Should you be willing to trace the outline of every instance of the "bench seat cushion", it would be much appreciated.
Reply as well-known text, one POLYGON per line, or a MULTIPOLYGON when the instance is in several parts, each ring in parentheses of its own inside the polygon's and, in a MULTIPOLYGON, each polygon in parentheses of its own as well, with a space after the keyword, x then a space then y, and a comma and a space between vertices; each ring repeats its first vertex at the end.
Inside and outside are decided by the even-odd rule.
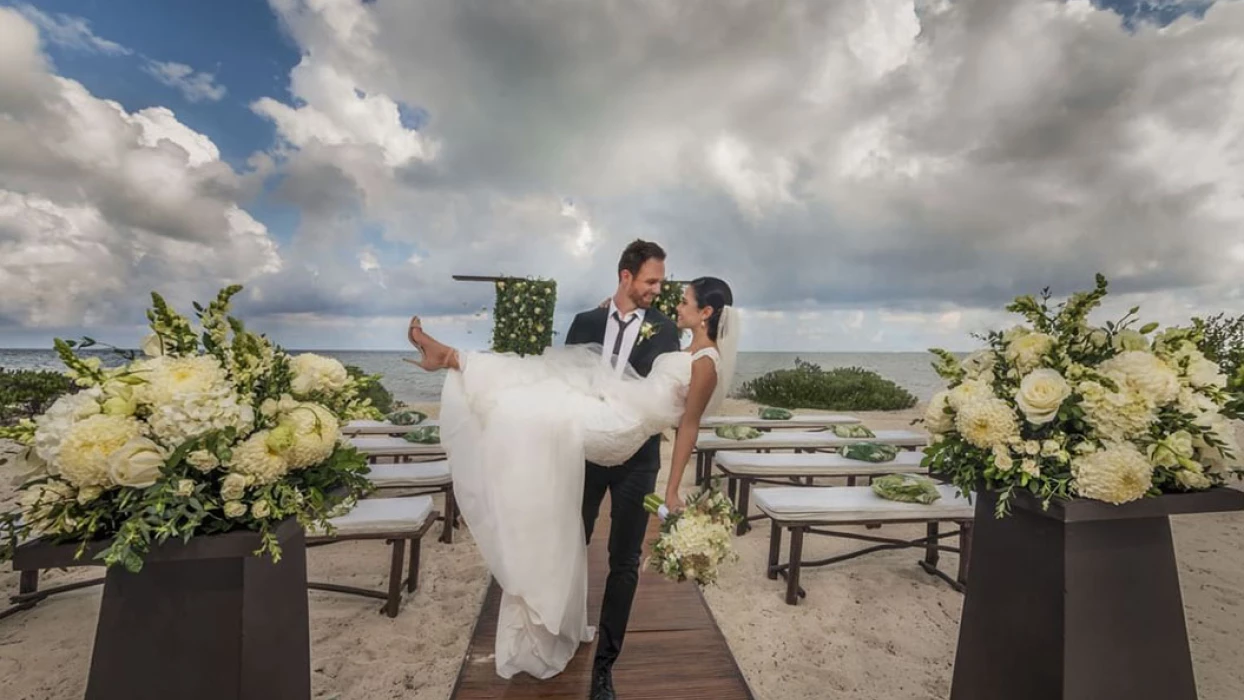
POLYGON ((902 451, 890 462, 876 463, 851 459, 832 453, 795 454, 783 453, 722 452, 715 455, 715 463, 728 475, 766 477, 805 476, 821 477, 882 475, 892 473, 919 473, 924 471, 920 464, 924 453, 911 451, 902 451))
POLYGON ((777 521, 806 523, 843 524, 866 522, 922 522, 932 519, 972 519, 975 506, 964 497, 956 495, 956 486, 942 484, 937 487, 943 498, 930 505, 892 501, 881 498, 874 493, 871 487, 789 487, 762 488, 754 491, 754 502, 764 514, 777 521))
MULTIPOLYGON (((389 533, 401 533, 417 531, 423 526, 433 509, 433 501, 431 496, 422 495, 418 496, 387 498, 372 498, 360 500, 351 511, 330 521, 336 530, 336 537, 342 537, 389 533)), ((308 533, 315 536, 323 533, 308 533)))
POLYGON ((452 483, 448 460, 437 460, 425 462, 372 465, 366 479, 379 488, 418 487, 444 486, 452 483))

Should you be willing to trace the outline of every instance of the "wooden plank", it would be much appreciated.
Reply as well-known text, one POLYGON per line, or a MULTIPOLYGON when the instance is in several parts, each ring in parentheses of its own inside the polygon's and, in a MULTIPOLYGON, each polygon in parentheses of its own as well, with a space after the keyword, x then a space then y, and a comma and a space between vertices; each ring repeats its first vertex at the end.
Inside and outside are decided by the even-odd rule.
MULTIPOLYGON (((698 587, 691 584, 676 584, 644 569, 637 590, 624 647, 612 673, 618 694, 630 700, 677 700, 685 698, 711 698, 723 700, 750 700, 754 698, 698 587)), ((475 700, 494 699, 515 700, 569 698, 580 700, 588 695, 595 645, 584 645, 559 676, 541 681, 522 673, 509 681, 496 676, 494 656, 495 635, 501 592, 495 581, 491 582, 453 692, 452 700, 475 700)), ((588 619, 594 623, 598 616, 607 572, 608 508, 606 500, 588 551, 589 573, 588 619)), ((658 519, 651 517, 645 542, 656 538, 658 519)))

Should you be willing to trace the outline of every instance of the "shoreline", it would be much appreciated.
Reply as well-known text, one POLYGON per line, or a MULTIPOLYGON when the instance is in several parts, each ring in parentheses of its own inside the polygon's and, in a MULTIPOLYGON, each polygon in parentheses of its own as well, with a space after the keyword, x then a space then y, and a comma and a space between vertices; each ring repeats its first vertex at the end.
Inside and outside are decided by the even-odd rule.
MULTIPOLYGON (((734 542, 741 561, 725 569, 718 584, 703 590, 710 609, 758 700, 809 700, 830 696, 844 700, 944 700, 949 694, 963 596, 915 566, 919 555, 903 550, 877 553, 837 565, 805 570, 802 581, 809 594, 797 607, 783 603, 784 582, 766 579, 767 529, 762 524, 734 542)), ((398 697, 420 700, 447 700, 457 676, 490 577, 465 527, 450 546, 425 537, 419 589, 393 620, 379 614, 374 600, 310 591, 313 698, 328 700, 376 700, 398 697)), ((1226 515, 1172 517, 1187 623, 1200 697, 1204 700, 1234 700, 1244 696, 1244 669, 1234 662, 1244 655, 1244 574, 1244 516, 1226 515)), ((61 595, 0 622, 0 669, 15 700, 75 700, 83 696, 99 605, 99 587, 61 595)), ((384 544, 353 543, 348 547, 325 547, 308 550, 308 574, 317 579, 369 587, 381 585, 389 567, 384 544)), ((853 413, 873 429, 909 428, 924 407, 902 411, 853 413)), ((807 540, 805 556, 816 558, 854 550, 858 543, 820 537, 807 540)), ((44 572, 44 586, 98 576, 97 568, 44 572)), ((755 403, 729 398, 719 412, 736 416, 755 412, 755 403)), ((19 577, 6 567, 0 573, 0 592, 16 592, 19 577)), ((0 484, 0 508, 15 502, 15 487, 7 477, 0 484)), ((665 489, 672 442, 662 443, 663 466, 657 489, 665 489)), ((886 526, 886 534, 920 536, 924 528, 886 526)), ((437 403, 411 404, 434 418, 440 412, 437 403)), ((947 553, 943 565, 953 570, 958 556, 947 553)), ((688 468, 683 488, 688 488, 694 472, 688 468)))

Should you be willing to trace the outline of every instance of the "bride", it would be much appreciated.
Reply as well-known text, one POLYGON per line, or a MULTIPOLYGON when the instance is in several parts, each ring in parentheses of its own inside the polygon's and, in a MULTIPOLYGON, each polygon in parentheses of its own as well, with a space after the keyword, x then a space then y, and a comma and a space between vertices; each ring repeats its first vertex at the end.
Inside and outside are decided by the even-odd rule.
POLYGON ((579 646, 596 636, 587 619, 587 563, 582 506, 586 460, 609 468, 624 463, 652 436, 677 427, 666 499, 671 510, 683 505, 677 490, 695 444, 701 416, 715 409, 731 387, 738 327, 729 286, 715 278, 700 278, 687 286, 677 310, 677 327, 692 334, 685 350, 659 354, 646 378, 628 368, 620 375, 603 362, 599 344, 548 348, 540 357, 458 351, 429 336, 416 316, 410 323, 409 340, 423 355, 415 364, 428 371, 449 370, 442 392, 440 434, 448 457, 458 506, 487 565, 503 591, 496 640, 496 672, 507 679, 521 671, 545 679, 561 673, 579 646))

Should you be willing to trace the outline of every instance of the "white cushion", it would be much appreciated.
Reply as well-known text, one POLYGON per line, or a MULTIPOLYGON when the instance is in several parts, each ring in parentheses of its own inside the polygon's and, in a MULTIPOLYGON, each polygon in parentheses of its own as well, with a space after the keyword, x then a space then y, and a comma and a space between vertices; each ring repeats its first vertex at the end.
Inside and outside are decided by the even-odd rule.
POLYGON ((386 421, 360 419, 350 421, 341 427, 341 433, 348 435, 401 435, 417 427, 436 426, 439 422, 429 419, 419 424, 407 426, 396 425, 386 421))
POLYGON ((374 465, 370 466, 370 473, 365 476, 375 486, 381 488, 439 486, 452 483, 447 459, 427 462, 374 465))
POLYGON ((847 458, 835 453, 790 454, 786 453, 719 452, 713 461, 725 472, 730 475, 763 477, 802 476, 822 477, 883 475, 890 473, 918 473, 925 470, 921 465, 924 453, 912 451, 900 451, 893 461, 877 463, 847 458))
POLYGON ((403 437, 379 436, 368 436, 364 437, 350 437, 348 442, 365 455, 373 457, 380 456, 411 456, 444 454, 445 450, 441 444, 428 444, 407 442, 403 437))
POLYGON ((921 522, 933 519, 972 519, 975 506, 965 497, 956 495, 956 486, 941 484, 936 487, 943 497, 929 505, 888 500, 877 496, 869 486, 855 487, 781 487, 757 489, 754 493, 754 502, 765 515, 777 520, 832 524, 844 524, 864 522, 921 522))
POLYGON ((796 431, 782 432, 777 431, 764 433, 755 439, 741 440, 719 437, 713 433, 701 433, 697 440, 697 449, 702 450, 747 450, 770 449, 834 449, 861 442, 873 442, 906 447, 921 447, 929 444, 929 434, 906 430, 874 430, 875 437, 867 438, 847 438, 839 437, 830 431, 820 432, 796 431))
POLYGON ((422 526, 431 513, 433 506, 432 496, 422 495, 418 496, 387 498, 373 498, 360 500, 354 508, 346 514, 330 520, 338 536, 407 532, 416 531, 422 526))
POLYGON ((712 429, 719 426, 736 425, 744 425, 753 426, 758 428, 825 427, 832 425, 844 425, 859 424, 860 420, 850 415, 832 414, 794 414, 791 419, 775 420, 768 420, 755 416, 713 416, 701 418, 701 429, 712 429))

